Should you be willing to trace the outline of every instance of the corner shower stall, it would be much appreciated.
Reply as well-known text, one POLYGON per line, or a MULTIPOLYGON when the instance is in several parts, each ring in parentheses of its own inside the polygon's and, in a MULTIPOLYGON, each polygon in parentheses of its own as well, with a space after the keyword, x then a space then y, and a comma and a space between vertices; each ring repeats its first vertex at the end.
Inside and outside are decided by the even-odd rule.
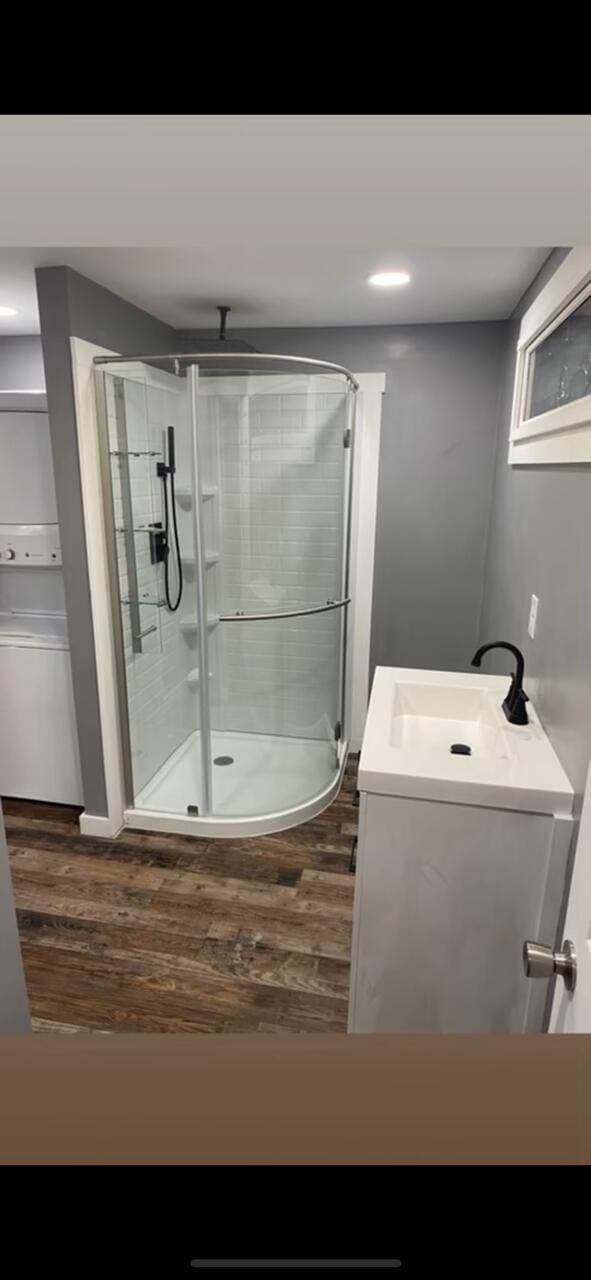
POLYGON ((248 351, 95 359, 96 381, 126 800, 125 823, 134 827, 220 836, 255 834, 288 828, 321 811, 337 793, 347 753, 346 694, 351 486, 357 380, 341 366, 289 356, 268 356, 248 351))

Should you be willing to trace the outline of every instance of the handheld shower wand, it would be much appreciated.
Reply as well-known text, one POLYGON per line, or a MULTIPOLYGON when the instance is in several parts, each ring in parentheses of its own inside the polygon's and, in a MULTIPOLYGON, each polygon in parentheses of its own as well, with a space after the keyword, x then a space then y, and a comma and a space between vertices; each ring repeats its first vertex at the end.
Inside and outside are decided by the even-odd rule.
POLYGON ((164 527, 162 540, 164 569, 164 580, 166 603, 170 612, 176 612, 181 602, 183 591, 183 576, 177 520, 175 486, 176 459, 175 454, 175 431, 173 426, 167 426, 167 463, 162 462, 157 464, 157 475, 163 480, 163 501, 164 527), (173 551, 177 583, 177 595, 173 603, 170 586, 170 558, 171 548, 173 551), (168 481, 170 477, 170 514, 168 498, 168 481), (170 523, 172 523, 172 539, 170 532, 170 523))

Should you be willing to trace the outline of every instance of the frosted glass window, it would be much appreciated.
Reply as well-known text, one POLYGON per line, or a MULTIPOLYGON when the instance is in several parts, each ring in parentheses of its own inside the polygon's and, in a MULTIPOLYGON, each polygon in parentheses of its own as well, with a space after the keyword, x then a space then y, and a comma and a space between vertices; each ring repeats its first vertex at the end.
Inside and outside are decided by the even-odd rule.
POLYGON ((591 394, 591 297, 583 303, 557 326, 531 353, 529 367, 529 388, 525 418, 533 418, 591 394))

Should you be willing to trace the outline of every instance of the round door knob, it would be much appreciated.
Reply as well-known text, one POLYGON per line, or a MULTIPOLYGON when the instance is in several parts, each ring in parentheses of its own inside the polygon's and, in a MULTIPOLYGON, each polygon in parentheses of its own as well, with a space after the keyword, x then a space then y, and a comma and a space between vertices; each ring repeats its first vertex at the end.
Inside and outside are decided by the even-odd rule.
POLYGON ((555 951, 550 947, 531 941, 525 941, 523 949, 523 958, 524 970, 527 977, 548 979, 555 974, 563 977, 566 989, 571 992, 575 989, 577 973, 577 965, 575 949, 573 943, 569 940, 564 940, 562 951, 555 951))

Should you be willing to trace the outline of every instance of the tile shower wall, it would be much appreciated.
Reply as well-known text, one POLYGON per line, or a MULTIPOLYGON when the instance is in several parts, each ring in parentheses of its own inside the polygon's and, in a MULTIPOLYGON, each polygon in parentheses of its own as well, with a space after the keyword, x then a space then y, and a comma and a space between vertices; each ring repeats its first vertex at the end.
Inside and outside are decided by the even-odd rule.
MULTIPOLYGON (((122 383, 128 449, 141 455, 111 459, 120 594, 122 602, 129 601, 130 584, 126 549, 121 482, 123 468, 129 465, 134 530, 134 542, 141 631, 153 626, 157 629, 142 640, 142 654, 133 652, 130 607, 126 602, 121 607, 127 683, 134 789, 136 794, 198 725, 198 704, 195 692, 187 680, 196 660, 181 628, 182 613, 170 613, 162 604, 164 594, 163 567, 150 562, 148 534, 141 527, 163 519, 161 481, 156 474, 157 456, 145 456, 152 451, 162 456, 166 427, 173 424, 177 430, 178 484, 183 486, 187 455, 183 437, 187 434, 184 398, 171 391, 125 378, 122 383)), ((107 373, 107 405, 111 451, 119 448, 113 378, 107 373)), ((192 595, 190 586, 185 588, 185 595, 192 595)))
MULTIPOLYGON (((332 394, 290 392, 215 396, 220 446, 221 597, 223 613, 255 613, 302 609, 340 598, 343 525, 343 433, 347 405, 341 389, 332 394)), ((331 614, 264 622, 224 623, 219 630, 221 680, 214 728, 318 738, 332 736, 338 712, 338 646, 340 614, 331 614)))

